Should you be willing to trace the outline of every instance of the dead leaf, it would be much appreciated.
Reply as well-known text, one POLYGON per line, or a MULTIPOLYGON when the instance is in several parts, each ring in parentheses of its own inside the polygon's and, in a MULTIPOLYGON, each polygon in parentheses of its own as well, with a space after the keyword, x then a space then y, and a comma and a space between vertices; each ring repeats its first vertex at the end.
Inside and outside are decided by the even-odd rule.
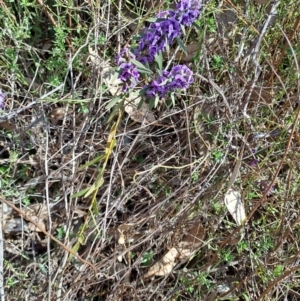
POLYGON ((124 109, 127 114, 131 117, 131 119, 135 121, 135 122, 148 124, 156 121, 155 117, 153 113, 149 111, 148 105, 144 102, 143 102, 141 107, 142 108, 138 109, 137 108, 141 100, 141 97, 136 97, 133 93, 129 95, 128 99, 125 100, 125 104, 124 109))
POLYGON ((9 131, 12 131, 16 128, 15 125, 14 125, 9 122, 3 121, 5 122, 1 122, 0 125, 0 129, 5 129, 9 131))
POLYGON ((201 224, 198 224, 190 229, 188 233, 178 245, 178 246, 172 248, 165 254, 161 260, 154 264, 144 276, 146 278, 153 276, 163 276, 167 275, 172 272, 172 271, 179 261, 186 260, 191 256, 193 252, 197 250, 202 243, 205 233, 205 231, 201 224))
POLYGON ((183 239, 179 244, 177 248, 179 252, 179 259, 182 260, 187 260, 192 254, 195 251, 201 246, 205 234, 205 230, 201 224, 197 224, 189 230, 189 232, 183 239))
POLYGON ((194 58, 197 54, 200 48, 200 47, 199 43, 195 42, 196 43, 192 43, 186 46, 186 54, 181 51, 178 51, 175 56, 177 60, 179 60, 183 62, 192 62, 194 58))
POLYGON ((50 119, 52 124, 56 124, 58 120, 63 120, 66 113, 66 109, 64 108, 54 108, 56 109, 52 110, 49 116, 50 116, 50 119))
POLYGON ((0 204, 0 219, 1 217, 0 221, 1 223, 1 220, 5 220, 10 218, 13 214, 13 209, 6 204, 5 203, 1 203, 3 204, 0 204))
POLYGON ((31 222, 28 224, 28 228, 30 231, 43 232, 43 230, 46 231, 46 226, 44 220, 39 217, 35 216, 31 216, 31 220, 35 222, 39 227, 37 227, 33 224, 31 222))
POLYGON ((43 232, 43 230, 46 231, 46 224, 48 220, 48 216, 47 209, 46 205, 42 204, 33 204, 24 208, 23 211, 26 217, 28 217, 36 223, 39 227, 37 227, 33 224, 29 222, 28 227, 29 231, 43 232))
POLYGON ((236 222, 238 226, 242 225, 246 218, 245 209, 244 210, 244 205, 241 199, 241 195, 239 191, 231 189, 229 189, 225 196, 225 204, 228 210, 236 222))
MULTIPOLYGON (((252 90, 250 98, 250 100, 256 104, 257 102, 270 104, 273 100, 273 96, 274 92, 273 93, 272 88, 254 87, 252 90)), ((247 91, 249 91, 251 90, 251 86, 249 85, 246 86, 247 91)), ((247 96, 247 93, 246 94, 247 96)))
POLYGON ((12 218, 6 221, 4 226, 3 231, 6 234, 15 234, 20 233, 23 231, 28 231, 28 223, 20 218, 12 218))
POLYGON ((118 243, 122 245, 125 244, 126 240, 126 233, 129 229, 129 227, 125 224, 123 224, 119 226, 117 230, 118 232, 117 231, 118 237, 118 243))
POLYGON ((137 241, 139 239, 144 236, 143 234, 135 230, 137 225, 138 224, 130 223, 128 224, 121 224, 117 229, 117 235, 118 243, 122 245, 126 243, 133 243, 137 241))
POLYGON ((161 261, 158 262, 152 266, 149 270, 143 277, 148 278, 152 276, 163 276, 167 275, 172 272, 173 268, 177 265, 175 261, 177 258, 179 254, 178 250, 175 248, 171 248, 164 256, 161 261))

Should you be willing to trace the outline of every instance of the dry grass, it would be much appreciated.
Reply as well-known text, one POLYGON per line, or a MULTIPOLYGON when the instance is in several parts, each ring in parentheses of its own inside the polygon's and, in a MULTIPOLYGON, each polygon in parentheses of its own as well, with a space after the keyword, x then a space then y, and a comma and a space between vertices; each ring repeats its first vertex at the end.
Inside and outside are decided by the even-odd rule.
MULTIPOLYGON (((79 1, 74 3, 55 0, 44 5, 42 1, 14 3, 0 0, 1 9, 0 88, 8 93, 4 108, 0 113, 0 184, 3 215, 3 285, 6 300, 207 300, 299 300, 299 268, 299 147, 299 60, 300 46, 298 1, 254 1, 247 5, 240 1, 205 1, 200 21, 186 36, 190 56, 180 56, 195 72, 195 82, 187 93, 176 95, 176 107, 168 107, 162 103, 153 111, 156 121, 152 124, 134 122, 126 112, 112 114, 106 107, 113 97, 104 82, 103 62, 113 65, 116 53, 144 25, 141 15, 134 20, 122 2, 79 1), (246 222, 238 226, 224 205, 224 196, 232 182, 235 190, 240 192, 247 216, 246 222), (78 196, 79 192, 95 184, 102 169, 104 182, 88 197, 78 196), (109 155, 93 160, 105 153, 112 135, 116 142, 109 155), (164 261, 171 249, 175 254, 168 263, 164 261), (156 263, 159 270, 149 275, 156 263)), ((146 3, 149 16, 158 9, 146 3)))

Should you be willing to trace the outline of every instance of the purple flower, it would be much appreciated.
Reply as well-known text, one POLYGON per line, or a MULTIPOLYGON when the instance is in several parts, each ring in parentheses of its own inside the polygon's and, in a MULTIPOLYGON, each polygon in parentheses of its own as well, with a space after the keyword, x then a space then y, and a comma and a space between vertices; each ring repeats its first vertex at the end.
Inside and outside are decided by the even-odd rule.
MULTIPOLYGON (((124 84, 122 91, 126 91, 130 87, 134 87, 138 82, 140 76, 136 66, 129 61, 134 58, 141 63, 146 64, 154 61, 156 55, 161 52, 165 51, 167 47, 172 45, 175 39, 182 35, 182 30, 181 26, 185 26, 190 25, 199 17, 202 0, 183 0, 176 5, 176 10, 168 10, 162 11, 157 14, 157 19, 146 28, 139 41, 137 47, 132 54, 128 48, 123 49, 116 59, 119 70, 120 68, 119 77, 124 84)), ((186 65, 179 65, 172 68, 170 72, 164 71, 163 74, 146 86, 146 94, 157 97, 163 97, 168 93, 177 89, 186 89, 193 81, 193 73, 186 65)))
POLYGON ((145 31, 140 40, 138 46, 135 50, 134 54, 136 55, 138 61, 142 63, 149 63, 153 61, 156 54, 160 51, 164 51, 167 45, 171 45, 173 43, 174 39, 178 37, 182 34, 179 22, 173 17, 169 17, 174 15, 170 13, 168 19, 160 19, 158 18, 155 22, 151 23, 149 27, 145 29, 145 31))
POLYGON ((193 74, 191 70, 187 66, 183 65, 177 65, 172 68, 170 72, 164 70, 161 76, 160 76, 155 80, 152 81, 149 85, 145 86, 147 96, 148 95, 154 97, 158 96, 159 98, 163 98, 167 94, 177 89, 186 89, 193 81, 193 74))
POLYGON ((127 60, 129 59, 133 59, 134 57, 134 56, 126 46, 116 57, 116 62, 119 67, 122 63, 129 61, 127 60))
POLYGON ((0 89, 0 108, 3 108, 4 107, 4 103, 5 93, 3 93, 0 89))
POLYGON ((159 96, 161 98, 165 96, 169 91, 169 85, 168 87, 169 77, 170 73, 168 71, 164 70, 162 73, 162 75, 157 78, 158 79, 152 81, 149 85, 145 86, 146 92, 146 94, 155 98, 157 96, 159 96))
POLYGON ((135 65, 129 62, 130 63, 123 63, 119 66, 120 70, 119 75, 119 79, 125 84, 122 89, 123 93, 124 92, 129 88, 127 87, 133 88, 135 87, 139 80, 140 75, 135 65))
POLYGON ((177 19, 179 23, 185 26, 188 26, 192 24, 199 17, 202 1, 200 0, 182 0, 176 5, 177 13, 177 19))
POLYGON ((139 73, 136 66, 132 63, 131 64, 130 59, 134 59, 135 57, 129 50, 128 48, 124 48, 117 56, 116 58, 116 62, 118 66, 119 71, 119 75, 118 77, 124 84, 122 88, 122 92, 126 92, 129 87, 134 88, 137 84, 139 81, 140 74, 139 73))
POLYGON ((185 65, 178 65, 173 67, 170 73, 173 76, 172 85, 174 89, 184 89, 188 88, 189 85, 193 83, 193 72, 185 65))

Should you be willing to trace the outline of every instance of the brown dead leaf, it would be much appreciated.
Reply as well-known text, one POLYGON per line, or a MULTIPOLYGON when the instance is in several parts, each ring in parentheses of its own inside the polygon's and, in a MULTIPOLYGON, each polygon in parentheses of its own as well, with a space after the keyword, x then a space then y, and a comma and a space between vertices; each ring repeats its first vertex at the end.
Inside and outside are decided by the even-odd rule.
POLYGON ((1 122, 0 125, 0 129, 5 129, 9 131, 12 131, 16 128, 15 125, 14 125, 9 122, 3 121, 5 122, 1 122))
POLYGON ((118 239, 118 243, 122 245, 125 244, 126 240, 126 236, 127 236, 130 229, 130 226, 125 224, 120 224, 122 225, 118 226, 117 231, 118 239))
POLYGON ((148 278, 152 276, 163 276, 167 275, 172 272, 173 269, 176 265, 176 260, 179 254, 178 250, 175 248, 171 248, 164 256, 160 261, 153 265, 150 269, 143 277, 148 278))
POLYGON ((48 220, 48 216, 47 209, 46 205, 42 204, 33 204, 24 208, 23 211, 26 217, 28 217, 36 223, 39 227, 37 227, 31 223, 28 224, 28 230, 33 231, 42 232, 46 230, 46 224, 48 220))
POLYGON ((172 248, 165 254, 161 260, 154 264, 144 276, 146 278, 153 276, 163 276, 167 275, 172 272, 173 269, 177 264, 180 261, 188 259, 192 254, 195 251, 199 248, 202 243, 205 234, 205 230, 201 224, 198 224, 190 229, 188 233, 178 245, 178 246, 172 248))
POLYGON ((1 204, 0 205, 0 223, 3 220, 9 219, 13 214, 13 212, 12 208, 7 205, 8 204, 3 203, 1 204))
POLYGON ((117 229, 117 235, 118 243, 122 245, 126 243, 131 243, 135 242, 139 239, 144 236, 143 234, 135 230, 136 226, 136 224, 132 223, 130 224, 121 224, 117 229))
POLYGON ((50 116, 51 123, 55 124, 57 121, 62 120, 63 120, 66 112, 65 108, 54 108, 56 109, 52 110, 49 116, 50 116))
POLYGON ((35 216, 31 216, 31 219, 40 227, 36 227, 34 224, 30 223, 29 222, 28 228, 30 231, 43 232, 43 230, 46 231, 46 226, 44 220, 43 220, 39 217, 35 216))
POLYGON ((3 232, 6 234, 15 234, 20 233, 23 231, 28 231, 28 223, 20 218, 12 218, 4 222, 3 232))
POLYGON ((179 252, 179 259, 182 260, 186 260, 191 256, 194 251, 198 249, 201 245, 205 234, 205 230, 201 224, 197 224, 189 230, 189 232, 183 239, 179 244, 177 248, 179 252))
MULTIPOLYGON (((272 104, 273 96, 273 92, 271 89, 258 87, 254 87, 251 93, 250 100, 256 104, 257 102, 270 104, 271 102, 272 104)), ((250 91, 251 88, 249 84, 248 86, 247 84, 246 89, 250 91)))
POLYGON ((130 100, 131 95, 130 94, 128 99, 126 99, 124 109, 127 114, 131 117, 131 119, 135 121, 135 122, 148 124, 156 121, 155 117, 153 113, 149 111, 148 105, 144 102, 143 103, 140 109, 137 109, 138 105, 140 101, 140 97, 137 98, 133 101, 130 100))
POLYGON ((194 58, 197 54, 198 50, 199 52, 200 47, 199 43, 195 42, 196 43, 192 43, 186 46, 186 54, 181 51, 178 51, 175 56, 177 60, 179 60, 183 62, 192 62, 194 58))

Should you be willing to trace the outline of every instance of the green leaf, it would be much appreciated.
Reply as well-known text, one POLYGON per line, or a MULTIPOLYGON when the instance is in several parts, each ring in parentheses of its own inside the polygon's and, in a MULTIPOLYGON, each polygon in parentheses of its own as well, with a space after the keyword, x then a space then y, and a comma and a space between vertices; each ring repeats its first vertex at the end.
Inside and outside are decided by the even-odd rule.
POLYGON ((149 102, 149 110, 151 111, 154 107, 155 103, 155 99, 151 98, 149 102))
POLYGON ((170 53, 170 48, 169 43, 164 44, 167 46, 165 46, 166 48, 166 52, 169 57, 170 53))
POLYGON ((143 65, 143 64, 136 60, 133 59, 129 60, 136 66, 139 72, 148 74, 152 74, 153 72, 149 69, 143 65))
POLYGON ((84 196, 85 197, 87 197, 102 186, 104 183, 104 179, 102 175, 102 172, 98 177, 95 182, 88 190, 84 196))
POLYGON ((108 111, 110 109, 122 100, 122 98, 118 96, 114 98, 108 103, 109 104, 105 107, 108 111))
POLYGON ((176 40, 180 48, 184 53, 187 57, 188 55, 186 49, 186 48, 183 43, 183 42, 180 38, 176 38, 176 40))
POLYGON ((107 154, 101 154, 101 155, 84 164, 85 165, 81 165, 78 170, 82 170, 87 167, 96 163, 105 159, 106 155, 107 154))
POLYGON ((161 72, 162 70, 162 64, 163 60, 162 53, 160 50, 157 55, 156 53, 155 56, 155 60, 158 66, 158 68, 161 72))
POLYGON ((123 103, 123 101, 119 103, 114 107, 112 112, 109 117, 107 121, 107 124, 109 124, 113 119, 118 112, 123 106, 124 101, 123 103))
POLYGON ((90 188, 85 188, 87 189, 84 189, 80 191, 79 192, 72 195, 71 198, 75 198, 80 197, 86 194, 87 192, 90 188))
POLYGON ((150 23, 153 23, 157 21, 159 19, 157 18, 151 17, 153 18, 148 18, 146 21, 150 23))
POLYGON ((142 106, 144 102, 144 100, 142 97, 137 107, 138 110, 141 109, 142 106))
POLYGON ((181 25, 181 29, 183 33, 183 36, 186 36, 185 26, 181 25))

